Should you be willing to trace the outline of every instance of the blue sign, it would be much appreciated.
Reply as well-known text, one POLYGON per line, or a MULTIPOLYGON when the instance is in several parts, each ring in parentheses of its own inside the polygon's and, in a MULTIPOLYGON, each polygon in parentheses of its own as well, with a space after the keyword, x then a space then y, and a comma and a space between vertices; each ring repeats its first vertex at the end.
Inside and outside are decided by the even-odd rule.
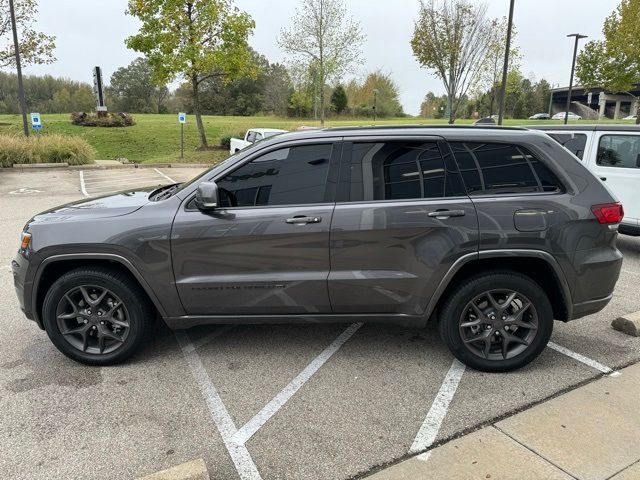
POLYGON ((31 120, 32 126, 34 129, 41 128, 41 118, 39 113, 31 113, 31 120))
POLYGON ((186 113, 179 113, 178 116, 179 123, 183 123, 182 124, 186 123, 186 113))
POLYGON ((41 124, 35 124, 31 126, 33 127, 32 128, 37 131, 41 130, 43 128, 41 124))

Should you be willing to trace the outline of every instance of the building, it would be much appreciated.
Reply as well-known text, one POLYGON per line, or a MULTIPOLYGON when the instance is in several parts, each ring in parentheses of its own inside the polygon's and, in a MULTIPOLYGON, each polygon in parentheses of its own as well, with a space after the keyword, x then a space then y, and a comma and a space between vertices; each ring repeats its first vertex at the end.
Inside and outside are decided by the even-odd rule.
MULTIPOLYGON (((596 88, 588 89, 578 86, 574 87, 572 91, 570 111, 579 115, 586 119, 610 118, 615 119, 623 118, 629 115, 638 115, 636 99, 640 96, 640 85, 636 85, 634 89, 629 92, 629 94, 623 93, 614 94, 606 92, 603 88, 596 88)), ((560 112, 565 111, 569 87, 552 89, 551 108, 551 115, 560 112)))

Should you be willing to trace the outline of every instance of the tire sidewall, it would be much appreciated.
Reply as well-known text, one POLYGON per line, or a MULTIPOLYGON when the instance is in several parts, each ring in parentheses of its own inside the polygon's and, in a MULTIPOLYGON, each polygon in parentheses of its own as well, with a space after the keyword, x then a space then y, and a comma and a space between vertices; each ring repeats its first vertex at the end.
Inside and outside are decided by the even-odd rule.
POLYGON ((43 305, 43 323, 48 336, 54 345, 66 356, 82 363, 94 365, 106 365, 119 362, 127 358, 136 350, 144 335, 145 313, 142 302, 136 292, 120 281, 106 274, 98 273, 73 272, 65 275, 55 282, 46 294, 43 305), (105 354, 93 354, 80 351, 67 342, 58 328, 56 310, 60 300, 70 289, 85 285, 93 285, 107 288, 119 297, 126 307, 129 318, 129 333, 123 344, 115 351, 105 354))
POLYGON ((457 358, 468 366, 478 370, 492 372, 501 372, 513 370, 525 366, 537 357, 547 345, 553 329, 553 311, 548 298, 540 286, 531 279, 515 273, 497 273, 478 276, 467 282, 448 299, 442 311, 440 322, 440 333, 448 347, 457 358), (538 331, 529 347, 515 357, 504 360, 492 360, 484 359, 475 355, 465 347, 459 331, 459 320, 468 302, 485 291, 507 289, 516 291, 527 297, 533 304, 537 312, 538 320, 538 331))

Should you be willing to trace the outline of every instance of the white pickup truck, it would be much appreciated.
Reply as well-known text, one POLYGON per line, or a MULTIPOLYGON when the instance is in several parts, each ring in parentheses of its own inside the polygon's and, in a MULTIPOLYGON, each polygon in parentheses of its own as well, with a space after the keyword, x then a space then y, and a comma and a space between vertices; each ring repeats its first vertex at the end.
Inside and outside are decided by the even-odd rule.
POLYGON ((265 138, 273 136, 278 134, 287 132, 286 130, 263 128, 255 128, 247 130, 247 131, 243 139, 235 138, 231 138, 230 143, 230 153, 233 154, 254 143, 265 138))
POLYGON ((624 211, 624 218, 618 232, 629 235, 640 236, 640 126, 620 125, 568 125, 566 126, 544 126, 528 127, 542 130, 564 146, 583 162, 598 178, 605 183, 623 205, 624 211))

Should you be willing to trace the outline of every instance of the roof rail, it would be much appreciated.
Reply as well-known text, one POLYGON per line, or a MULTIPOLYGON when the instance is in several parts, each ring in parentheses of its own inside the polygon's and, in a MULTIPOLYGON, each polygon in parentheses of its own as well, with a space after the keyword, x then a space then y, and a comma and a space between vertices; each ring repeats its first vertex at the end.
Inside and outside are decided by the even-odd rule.
POLYGON ((470 125, 456 125, 420 124, 409 124, 405 125, 371 125, 355 126, 333 127, 326 128, 323 130, 335 132, 344 131, 369 130, 393 130, 416 129, 491 129, 512 130, 521 131, 529 129, 523 127, 490 125, 486 124, 470 125))

